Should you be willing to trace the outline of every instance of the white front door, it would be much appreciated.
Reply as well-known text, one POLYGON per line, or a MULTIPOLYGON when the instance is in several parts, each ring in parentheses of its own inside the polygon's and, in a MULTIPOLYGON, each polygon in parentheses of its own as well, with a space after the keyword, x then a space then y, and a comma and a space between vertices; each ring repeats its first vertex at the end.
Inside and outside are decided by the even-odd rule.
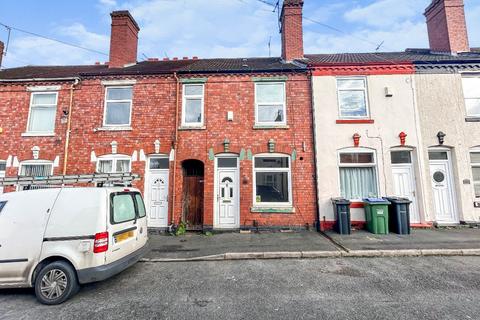
POLYGON ((435 221, 441 223, 458 223, 458 219, 456 213, 455 196, 450 159, 450 152, 446 151, 429 151, 430 167, 430 174, 433 191, 433 195, 435 208, 435 221))
POLYGON ((217 202, 216 206, 217 210, 215 228, 239 228, 239 181, 238 158, 232 157, 223 157, 221 158, 217 158, 217 172, 216 176, 217 202))
POLYGON ((394 196, 403 198, 407 198, 412 202, 410 205, 410 223, 420 223, 420 219, 416 201, 416 196, 415 177, 413 167, 412 165, 392 165, 393 178, 394 186, 394 196))
POLYGON ((145 200, 148 214, 147 216, 148 226, 156 228, 166 228, 168 225, 168 217, 169 201, 168 197, 169 193, 169 169, 168 171, 169 162, 168 158, 151 158, 149 161, 149 169, 146 190, 146 195, 145 200))
POLYGON ((412 152, 409 150, 393 150, 391 154, 392 171, 394 188, 394 196, 398 197, 407 198, 412 202, 410 205, 410 223, 421 223, 416 200, 416 185, 415 172, 414 170, 412 152))

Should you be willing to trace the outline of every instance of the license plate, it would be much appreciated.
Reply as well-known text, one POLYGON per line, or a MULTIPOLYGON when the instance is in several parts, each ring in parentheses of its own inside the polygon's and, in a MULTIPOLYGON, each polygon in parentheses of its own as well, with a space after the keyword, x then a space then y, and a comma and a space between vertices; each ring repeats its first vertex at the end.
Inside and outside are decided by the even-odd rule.
POLYGON ((119 243, 128 239, 134 237, 134 233, 133 231, 129 231, 115 236, 115 243, 119 243))

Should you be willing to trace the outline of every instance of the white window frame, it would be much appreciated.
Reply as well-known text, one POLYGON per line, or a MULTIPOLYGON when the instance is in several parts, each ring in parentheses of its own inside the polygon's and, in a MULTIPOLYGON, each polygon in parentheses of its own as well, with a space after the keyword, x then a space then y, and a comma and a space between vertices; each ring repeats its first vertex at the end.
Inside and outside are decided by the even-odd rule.
POLYGON ((203 127, 205 122, 205 112, 204 108, 205 90, 205 84, 203 83, 184 83, 182 89, 182 127, 195 127, 193 128, 203 127), (186 122, 186 103, 187 99, 201 99, 201 120, 199 123, 195 122, 186 122), (189 86, 201 86, 202 88, 202 94, 200 95, 186 95, 186 87, 189 86))
POLYGON ((27 122, 27 127, 26 131, 28 134, 35 135, 53 135, 55 131, 55 127, 56 117, 58 102, 58 92, 47 91, 43 91, 41 92, 32 92, 30 98, 30 104, 28 117, 27 122), (55 94, 55 104, 53 105, 47 105, 50 107, 55 109, 54 116, 53 127, 51 131, 35 131, 31 130, 30 126, 31 126, 30 122, 32 115, 32 109, 38 107, 33 106, 33 99, 35 95, 53 95, 51 94, 55 94))
POLYGON ((480 179, 479 181, 475 181, 474 179, 473 172, 473 168, 480 168, 480 162, 476 163, 472 163, 471 156, 472 153, 479 154, 480 154, 480 147, 476 147, 478 148, 474 148, 470 149, 469 154, 469 158, 472 175, 472 183, 474 196, 476 199, 480 199, 480 197, 477 197, 477 196, 475 192, 475 185, 480 185, 480 179))
POLYGON ((50 175, 53 175, 54 168, 54 164, 52 161, 44 160, 30 160, 26 161, 22 161, 19 166, 18 175, 21 176, 22 168, 23 166, 28 165, 49 165, 51 166, 50 175))
MULTIPOLYGON (((338 178, 339 195, 341 193, 341 185, 340 168, 375 168, 375 179, 377 191, 377 195, 380 195, 380 188, 378 170, 377 155, 375 150, 366 148, 354 148, 348 148, 342 149, 337 152, 338 178), (340 158, 341 154, 348 154, 351 153, 369 153, 373 155, 373 163, 341 163, 340 158)), ((352 202, 363 202, 363 199, 346 199, 352 202)))
POLYGON ((112 161, 112 171, 110 172, 103 172, 106 173, 120 173, 115 170, 117 163, 117 161, 122 160, 128 160, 129 162, 129 167, 127 172, 130 173, 132 169, 132 160, 130 156, 124 155, 105 155, 97 158, 96 165, 96 173, 100 173, 99 169, 100 165, 100 161, 112 161))
POLYGON ((269 81, 261 81, 259 82, 255 82, 255 125, 258 126, 285 126, 287 123, 287 113, 286 92, 286 83, 283 81, 275 81, 277 82, 269 81), (260 104, 263 106, 274 106, 283 105, 283 114, 284 118, 282 122, 260 122, 258 115, 259 104, 257 100, 257 89, 259 85, 279 85, 279 84, 283 86, 283 101, 266 103, 260 104))
MULTIPOLYGON (((21 176, 22 168, 23 166, 28 165, 50 165, 51 167, 50 174, 48 175, 52 176, 54 171, 54 164, 52 161, 44 160, 26 160, 28 161, 23 161, 19 164, 18 171, 18 176, 21 176)), ((26 188, 31 186, 21 185, 23 186, 17 186, 17 191, 21 191, 26 189, 26 188)), ((46 188, 45 186, 40 186, 41 189, 46 188)))
POLYGON ((467 118, 480 118, 480 113, 478 114, 468 114, 467 105, 466 101, 469 100, 480 100, 480 86, 478 89, 478 96, 474 98, 467 98, 465 93, 465 89, 464 85, 463 80, 467 78, 471 78, 478 79, 479 83, 480 81, 480 74, 473 75, 473 74, 468 75, 463 74, 465 75, 462 75, 462 87, 465 104, 465 113, 467 118))
POLYGON ((293 203, 292 176, 292 165, 291 156, 286 154, 272 153, 266 154, 258 154, 254 156, 252 160, 253 184, 253 207, 266 207, 270 208, 281 207, 292 207, 293 203), (288 172, 288 190, 289 202, 257 202, 256 199, 256 187, 257 189, 256 180, 256 172, 288 172), (279 158, 277 157, 288 158, 288 168, 255 168, 255 159, 258 158, 279 158))
POLYGON ((116 85, 111 85, 109 86, 105 86, 104 104, 103 121, 103 127, 131 127, 132 118, 133 104, 133 96, 134 92, 133 87, 132 85, 126 85, 122 86, 116 85), (130 103, 130 107, 129 118, 128 124, 107 124, 106 122, 107 110, 107 106, 108 102, 119 102, 121 103, 128 102, 130 103), (107 100, 108 94, 108 90, 111 89, 131 89, 132 91, 132 97, 131 99, 119 100, 107 100))
POLYGON ((346 120, 351 119, 355 120, 356 119, 370 119, 370 113, 368 89, 368 78, 365 76, 357 76, 355 77, 336 77, 335 82, 336 86, 337 100, 338 115, 339 119, 344 119, 346 120), (342 111, 341 107, 340 94, 341 91, 363 91, 365 96, 365 100, 366 116, 342 116, 342 111), (338 84, 339 80, 363 80, 365 84, 364 89, 340 89, 338 84))

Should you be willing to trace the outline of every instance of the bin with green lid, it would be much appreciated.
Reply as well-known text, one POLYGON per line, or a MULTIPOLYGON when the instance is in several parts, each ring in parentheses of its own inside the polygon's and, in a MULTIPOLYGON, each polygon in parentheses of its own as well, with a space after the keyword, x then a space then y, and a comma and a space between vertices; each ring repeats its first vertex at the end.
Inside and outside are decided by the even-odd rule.
POLYGON ((362 201, 364 201, 365 215, 366 217, 367 229, 371 232, 375 234, 388 234, 389 232, 388 205, 389 207, 390 202, 384 199, 380 198, 367 198, 362 201))

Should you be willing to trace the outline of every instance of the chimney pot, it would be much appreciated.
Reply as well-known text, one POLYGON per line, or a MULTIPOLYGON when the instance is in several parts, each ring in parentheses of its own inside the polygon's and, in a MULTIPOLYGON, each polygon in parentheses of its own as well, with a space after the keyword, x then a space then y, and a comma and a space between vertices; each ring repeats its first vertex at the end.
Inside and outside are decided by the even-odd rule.
POLYGON ((303 41, 303 13, 302 13, 304 1, 302 0, 284 0, 280 17, 282 46, 282 58, 286 61, 290 61, 304 58, 303 41))
POLYGON ((198 60, 198 57, 197 56, 193 56, 192 59, 193 60, 198 60))
POLYGON ((178 57, 174 57, 173 60, 174 61, 178 61, 178 57))
POLYGON ((159 61, 159 59, 157 58, 148 58, 148 61, 155 62, 155 61, 159 61))
POLYGON ((427 8, 424 13, 427 23, 430 47, 431 51, 438 52, 446 52, 454 54, 461 52, 470 52, 466 22, 465 18, 464 1, 462 0, 432 0, 431 4, 427 8))
POLYGON ((183 57, 183 60, 189 60, 189 58, 187 57, 183 57))
POLYGON ((171 60, 167 57, 162 59, 164 60, 162 61, 167 61, 171 60))
POLYGON ((128 64, 135 64, 137 61, 138 39, 138 33, 140 29, 137 23, 128 11, 115 11, 111 13, 112 22, 111 29, 109 68, 121 68, 128 64))

